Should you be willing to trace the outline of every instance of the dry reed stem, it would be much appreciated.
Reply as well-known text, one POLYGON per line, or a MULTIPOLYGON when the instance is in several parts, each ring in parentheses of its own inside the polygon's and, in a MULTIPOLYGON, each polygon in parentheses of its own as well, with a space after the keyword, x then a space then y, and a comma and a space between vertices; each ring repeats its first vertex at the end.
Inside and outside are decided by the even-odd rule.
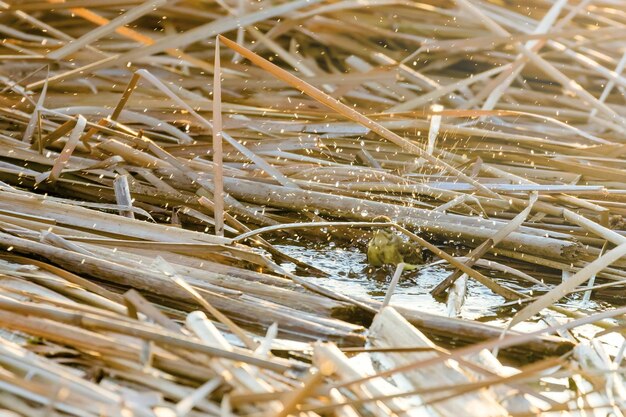
MULTIPOLYGON (((424 396, 431 412, 475 392, 501 393, 513 388, 541 412, 592 408, 607 413, 624 407, 620 376, 624 350, 607 354, 602 338, 589 343, 537 336, 593 323, 620 340, 622 308, 593 316, 578 309, 577 293, 590 309, 597 302, 617 305, 625 281, 626 179, 623 171, 626 91, 624 38, 626 19, 617 2, 530 1, 524 8, 484 0, 415 3, 395 0, 323 3, 317 0, 247 4, 242 1, 203 2, 147 0, 36 0, 17 4, 2 2, 0 69, 0 231, 0 280, 3 328, 15 331, 0 334, 0 405, 22 415, 232 415, 334 412, 341 417, 417 415, 411 400, 424 396), (552 327, 529 335, 512 331, 496 341, 499 328, 396 306, 403 316, 437 338, 469 345, 432 359, 368 375, 363 368, 386 358, 404 359, 429 352, 398 344, 381 350, 363 348, 359 365, 333 346, 311 346, 313 339, 333 340, 344 347, 364 344, 363 316, 378 312, 382 302, 331 287, 321 270, 278 250, 285 237, 362 243, 374 229, 391 227, 435 255, 428 267, 450 266, 454 271, 432 290, 438 294, 464 272, 498 295, 520 304, 489 305, 513 326, 543 315, 552 327), (438 384, 403 391, 378 377, 412 372, 452 358, 463 373, 477 372, 477 379, 460 385, 438 384), (471 355, 483 348, 506 349, 507 354, 561 354, 576 344, 575 355, 522 366, 512 375, 471 355), (201 321, 212 337, 178 325, 199 302, 217 319, 201 321), (336 373, 307 379, 311 348, 318 364, 333 363, 336 373), (571 401, 563 406, 536 387, 546 383, 571 401), (575 380, 579 392, 560 387, 542 375, 575 380), (221 334, 243 341, 244 348, 233 348, 221 334), (163 270, 183 283, 184 289, 165 278, 163 270), (278 351, 293 358, 286 363, 271 354, 278 351), (552 326, 554 316, 574 321, 552 326), (284 262, 297 265, 295 272, 285 271, 284 262), (241 364, 242 359, 272 370, 241 364), (219 359, 227 351, 241 356, 219 359)), ((525 415, 529 409, 506 403, 508 415, 525 415)))

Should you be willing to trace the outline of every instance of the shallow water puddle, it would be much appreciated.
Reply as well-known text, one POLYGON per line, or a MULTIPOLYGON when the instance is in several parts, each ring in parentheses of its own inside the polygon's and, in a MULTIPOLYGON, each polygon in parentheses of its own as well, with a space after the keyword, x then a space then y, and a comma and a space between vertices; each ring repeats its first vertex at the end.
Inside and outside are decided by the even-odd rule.
MULTIPOLYGON (((330 278, 320 278, 319 284, 340 293, 357 297, 369 297, 382 301, 394 271, 393 267, 372 268, 367 263, 365 251, 354 247, 345 248, 336 246, 332 243, 303 246, 273 244, 277 248, 293 257, 312 265, 330 274, 330 278)), ((416 271, 405 271, 403 274, 392 300, 392 304, 400 305, 432 313, 446 315, 446 304, 434 299, 428 292, 451 272, 440 266, 432 266, 416 271)), ((473 280, 469 280, 466 299, 460 316, 467 319, 496 318, 494 309, 501 305, 505 300, 473 280)), ((287 271, 295 272, 295 265, 287 263, 282 265, 287 271)))

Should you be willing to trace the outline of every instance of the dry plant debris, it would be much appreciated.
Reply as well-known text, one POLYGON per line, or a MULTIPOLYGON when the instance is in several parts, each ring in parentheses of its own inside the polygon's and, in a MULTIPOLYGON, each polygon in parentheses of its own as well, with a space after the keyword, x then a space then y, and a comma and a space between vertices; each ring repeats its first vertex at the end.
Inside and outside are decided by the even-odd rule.
POLYGON ((0 400, 1 416, 438 416, 625 415, 623 293, 626 281, 626 176, 624 168, 626 125, 626 4, 624 0, 437 1, 353 0, 234 1, 146 0, 5 0, 0 3, 0 400), (405 264, 399 263, 383 303, 324 287, 324 271, 284 253, 271 243, 289 236, 350 242, 384 229, 400 234, 450 268, 450 274, 431 290, 434 297, 448 295, 448 317, 394 305, 392 296, 405 264), (507 330, 457 317, 470 279, 508 301, 507 330), (593 298, 612 305, 599 313, 586 309, 593 298), (583 293, 578 304, 562 304, 563 297, 583 293), (545 325, 529 329, 517 325, 539 320, 545 325), (514 360, 506 367, 499 360, 504 353, 514 360), (285 262, 296 264, 296 272, 285 271, 285 262))

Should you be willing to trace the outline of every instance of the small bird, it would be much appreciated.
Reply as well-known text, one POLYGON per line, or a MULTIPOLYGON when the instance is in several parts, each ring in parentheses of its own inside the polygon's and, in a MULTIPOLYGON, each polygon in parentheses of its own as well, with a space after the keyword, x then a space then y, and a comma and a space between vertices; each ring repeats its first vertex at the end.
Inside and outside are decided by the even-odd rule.
POLYGON ((379 267, 386 264, 391 264, 396 265, 403 262, 405 263, 405 270, 415 269, 417 265, 413 265, 407 262, 418 263, 423 263, 423 256, 420 248, 403 240, 396 234, 390 231, 379 229, 374 232, 372 237, 368 244, 367 255, 367 259, 369 264, 375 267, 379 267))

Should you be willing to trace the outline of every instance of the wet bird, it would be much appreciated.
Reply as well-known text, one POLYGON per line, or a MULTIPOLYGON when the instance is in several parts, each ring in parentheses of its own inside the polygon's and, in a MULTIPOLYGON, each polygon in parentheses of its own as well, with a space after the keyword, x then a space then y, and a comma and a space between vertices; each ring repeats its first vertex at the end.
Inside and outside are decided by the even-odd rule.
POLYGON ((379 267, 386 264, 391 264, 396 265, 403 262, 406 264, 404 269, 414 269, 417 265, 423 263, 423 257, 421 248, 413 244, 406 242, 398 235, 390 231, 379 229, 374 232, 367 249, 367 259, 369 264, 375 267, 379 267))

